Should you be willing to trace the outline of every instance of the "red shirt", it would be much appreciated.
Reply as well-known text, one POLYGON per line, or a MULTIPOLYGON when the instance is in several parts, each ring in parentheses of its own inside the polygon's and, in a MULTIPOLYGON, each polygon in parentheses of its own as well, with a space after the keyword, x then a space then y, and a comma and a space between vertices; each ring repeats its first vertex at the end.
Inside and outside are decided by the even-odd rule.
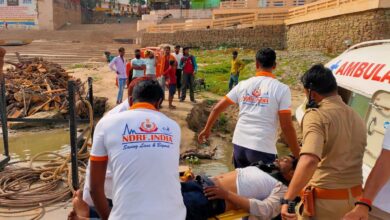
POLYGON ((126 67, 126 72, 127 78, 131 78, 130 75, 130 71, 132 67, 131 64, 131 62, 127 62, 126 67))
POLYGON ((168 66, 170 67, 162 74, 168 78, 169 80, 169 85, 176 85, 177 81, 176 76, 176 68, 171 67, 173 66, 168 66))
POLYGON ((184 62, 183 69, 183 73, 188 74, 193 74, 195 69, 194 67, 193 58, 192 56, 187 56, 189 57, 184 57, 180 60, 183 62, 184 62))

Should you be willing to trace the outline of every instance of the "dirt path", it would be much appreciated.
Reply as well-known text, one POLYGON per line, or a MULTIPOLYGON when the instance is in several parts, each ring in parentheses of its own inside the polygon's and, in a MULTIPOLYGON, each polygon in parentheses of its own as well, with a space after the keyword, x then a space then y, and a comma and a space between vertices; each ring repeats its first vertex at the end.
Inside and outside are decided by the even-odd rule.
MULTIPOLYGON (((100 64, 94 67, 86 69, 85 68, 73 69, 71 70, 74 77, 79 78, 83 81, 88 79, 88 77, 92 77, 94 81, 93 83, 94 95, 99 96, 108 97, 108 110, 115 107, 116 98, 118 89, 115 85, 115 74, 111 71, 109 69, 107 64, 100 64)), ((184 102, 179 102, 176 95, 175 97, 173 105, 177 106, 177 109, 171 111, 168 107, 168 102, 164 100, 161 111, 162 112, 175 121, 180 125, 182 134, 181 149, 181 153, 189 149, 194 147, 194 141, 195 133, 190 129, 189 129, 186 121, 186 117, 193 107, 193 104, 187 100, 184 102)), ((201 102, 203 99, 198 97, 197 101, 201 102)), ((127 92, 125 92, 124 99, 127 98, 127 92)), ((168 93, 166 93, 166 97, 168 97, 168 93)))

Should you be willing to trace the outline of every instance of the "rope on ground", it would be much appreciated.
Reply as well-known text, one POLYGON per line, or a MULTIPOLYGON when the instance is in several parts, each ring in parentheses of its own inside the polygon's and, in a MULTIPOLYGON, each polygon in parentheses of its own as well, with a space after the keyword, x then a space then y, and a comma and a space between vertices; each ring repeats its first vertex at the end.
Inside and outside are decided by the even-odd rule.
MULTIPOLYGON (((16 165, 27 161, 20 161, 9 163, 0 174, 0 207, 13 208, 17 208, 17 210, 7 211, 0 210, 0 216, 9 217, 35 210, 40 209, 39 213, 30 219, 40 219, 44 213, 44 208, 50 205, 61 201, 65 201, 72 197, 75 191, 72 186, 71 154, 63 155, 53 152, 41 152, 30 159, 28 167, 18 166, 16 165)), ((88 111, 89 121, 88 132, 85 140, 82 146, 78 151, 78 173, 81 188, 84 183, 84 178, 86 170, 86 164, 84 161, 89 158, 89 153, 87 147, 90 140, 93 127, 93 109, 90 103, 81 98, 79 93, 78 105, 83 104, 87 107, 88 111)))

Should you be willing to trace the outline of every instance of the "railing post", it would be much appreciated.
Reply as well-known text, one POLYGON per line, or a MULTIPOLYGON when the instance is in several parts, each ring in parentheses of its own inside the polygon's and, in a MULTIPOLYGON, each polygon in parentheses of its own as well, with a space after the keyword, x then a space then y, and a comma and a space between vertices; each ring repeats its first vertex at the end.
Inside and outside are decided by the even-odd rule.
MULTIPOLYGON (((0 102, 1 108, 1 120, 3 137, 4 155, 7 157, 9 157, 9 153, 8 136, 7 117, 7 113, 6 106, 7 108, 6 99, 5 79, 3 72, 2 74, 1 68, 0 76, 1 92, 1 98, 0 102)), ((2 68, 2 64, 1 67, 2 68)))
POLYGON ((76 121, 75 100, 75 82, 69 79, 68 84, 68 92, 69 114, 70 137, 71 153, 71 161, 72 181, 72 185, 74 190, 80 189, 79 188, 78 167, 78 162, 77 155, 78 151, 77 146, 77 126, 76 121))
MULTIPOLYGON (((92 119, 95 117, 93 117, 94 115, 94 104, 93 87, 93 79, 92 77, 88 77, 88 100, 92 108, 92 119)), ((92 127, 91 130, 91 137, 93 141, 94 130, 94 127, 92 127)))

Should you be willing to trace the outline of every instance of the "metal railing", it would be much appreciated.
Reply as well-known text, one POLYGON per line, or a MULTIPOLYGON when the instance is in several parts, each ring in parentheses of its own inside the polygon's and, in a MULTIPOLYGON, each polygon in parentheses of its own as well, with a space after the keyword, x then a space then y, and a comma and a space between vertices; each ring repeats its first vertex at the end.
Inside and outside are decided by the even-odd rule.
MULTIPOLYGON (((77 148, 77 144, 81 141, 87 130, 85 130, 78 138, 77 133, 77 123, 87 123, 90 121, 86 119, 76 119, 76 103, 75 99, 76 93, 76 86, 75 81, 71 80, 68 81, 68 99, 69 119, 53 119, 31 118, 7 118, 7 107, 6 96, 5 79, 4 74, 0 74, 0 111, 3 140, 4 153, 0 157, 0 171, 10 160, 8 132, 8 122, 18 122, 41 123, 69 123, 70 146, 71 150, 71 158, 72 180, 73 188, 78 190, 79 186, 78 171, 77 148)), ((88 101, 91 105, 93 110, 93 94, 92 79, 90 76, 88 79, 88 101)), ((91 135, 93 135, 93 127, 92 131, 91 135)))

